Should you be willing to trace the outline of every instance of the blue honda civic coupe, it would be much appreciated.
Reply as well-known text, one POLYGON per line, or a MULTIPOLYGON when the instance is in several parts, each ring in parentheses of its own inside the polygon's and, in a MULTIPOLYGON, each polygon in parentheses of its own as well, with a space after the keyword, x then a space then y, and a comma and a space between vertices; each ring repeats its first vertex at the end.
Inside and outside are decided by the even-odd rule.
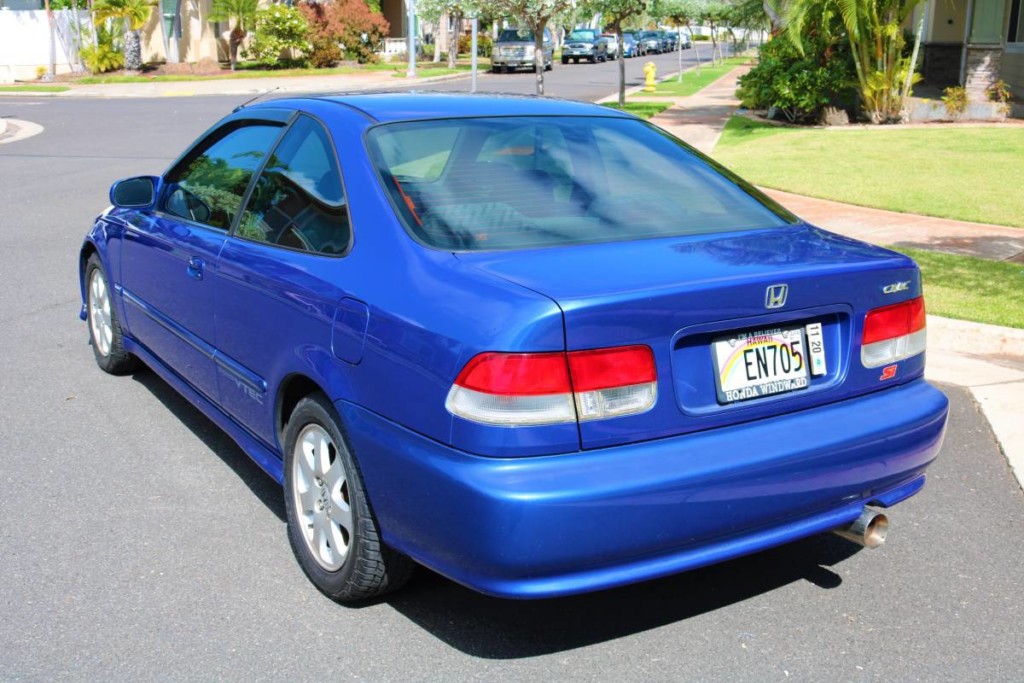
POLYGON ((82 308, 99 368, 120 375, 146 364, 230 435, 283 489, 289 540, 300 566, 319 590, 339 601, 360 601, 401 587, 417 562, 481 593, 516 598, 541 598, 604 589, 696 568, 831 530, 870 548, 885 540, 887 508, 919 492, 944 437, 948 400, 925 381, 925 312, 919 268, 905 256, 808 226, 722 167, 647 122, 597 105, 535 98, 416 94, 368 94, 269 101, 238 109, 201 136, 164 174, 120 180, 84 242, 80 257, 82 308))

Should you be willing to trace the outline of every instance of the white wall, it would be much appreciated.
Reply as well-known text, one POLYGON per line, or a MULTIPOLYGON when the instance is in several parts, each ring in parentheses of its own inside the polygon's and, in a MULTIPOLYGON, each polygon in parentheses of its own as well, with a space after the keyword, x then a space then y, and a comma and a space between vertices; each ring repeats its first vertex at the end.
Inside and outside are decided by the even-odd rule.
MULTIPOLYGON (((48 67, 50 60, 50 35, 46 12, 42 10, 0 10, 0 83, 18 80, 35 80, 39 66, 48 67)), ((67 73, 77 68, 77 51, 74 45, 74 33, 70 28, 75 16, 70 10, 53 12, 57 29, 54 34, 57 73, 67 73)), ((88 14, 82 10, 77 16, 83 25, 88 25, 88 14)))

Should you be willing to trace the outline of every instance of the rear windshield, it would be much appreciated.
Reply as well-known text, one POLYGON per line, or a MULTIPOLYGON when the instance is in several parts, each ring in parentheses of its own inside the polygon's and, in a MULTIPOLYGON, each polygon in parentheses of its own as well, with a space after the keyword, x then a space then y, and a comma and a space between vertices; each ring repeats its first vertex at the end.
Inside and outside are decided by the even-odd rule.
POLYGON ((505 117, 497 118, 471 118, 385 124, 372 129, 368 137, 369 152, 407 230, 426 245, 447 250, 464 251, 529 248, 699 234, 785 225, 789 219, 739 187, 737 180, 709 164, 655 128, 639 120, 596 117, 505 117))

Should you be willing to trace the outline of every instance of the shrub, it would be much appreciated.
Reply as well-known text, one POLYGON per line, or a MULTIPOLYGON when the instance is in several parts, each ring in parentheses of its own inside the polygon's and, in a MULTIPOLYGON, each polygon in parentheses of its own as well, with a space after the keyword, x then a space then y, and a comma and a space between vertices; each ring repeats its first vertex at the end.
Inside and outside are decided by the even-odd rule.
POLYGON ((313 51, 308 39, 310 31, 306 18, 298 9, 281 4, 274 4, 266 9, 257 11, 253 37, 249 47, 244 54, 264 67, 277 66, 282 52, 291 49, 295 58, 313 51))
POLYGON ((339 45, 333 37, 322 34, 315 34, 312 39, 311 43, 312 47, 309 57, 309 61, 312 66, 318 68, 329 68, 335 66, 342 58, 342 53, 339 45))
POLYGON ((852 69, 848 59, 832 51, 823 50, 818 55, 809 50, 802 55, 787 41, 776 39, 760 47, 759 63, 741 78, 737 94, 744 106, 751 109, 767 109, 775 107, 791 122, 816 120, 824 107, 831 105, 843 105, 852 100, 852 69))
POLYGON ((1007 83, 1000 79, 991 85, 987 90, 989 100, 996 103, 998 111, 1004 116, 1008 116, 1011 110, 1010 102, 1012 95, 1011 91, 1007 83))
MULTIPOLYGON (((492 39, 489 35, 482 33, 478 33, 477 50, 478 57, 490 57, 493 49, 493 43, 492 39)), ((471 54, 472 44, 472 35, 460 35, 458 42, 458 53, 471 54)))
POLYGON ((298 7, 306 17, 311 27, 314 40, 329 40, 342 46, 345 57, 356 60, 360 63, 369 63, 377 61, 376 52, 389 30, 389 24, 380 14, 371 10, 364 0, 331 0, 323 3, 305 3, 298 7))
POLYGON ((955 121, 959 120, 967 110, 969 102, 968 95, 965 87, 961 86, 952 86, 944 89, 942 99, 948 115, 955 121))
POLYGON ((96 45, 94 46, 92 40, 87 37, 83 38, 83 44, 79 52, 82 62, 91 73, 96 74, 117 70, 122 66, 124 61, 123 54, 113 46, 113 33, 104 26, 98 26, 96 30, 96 45))

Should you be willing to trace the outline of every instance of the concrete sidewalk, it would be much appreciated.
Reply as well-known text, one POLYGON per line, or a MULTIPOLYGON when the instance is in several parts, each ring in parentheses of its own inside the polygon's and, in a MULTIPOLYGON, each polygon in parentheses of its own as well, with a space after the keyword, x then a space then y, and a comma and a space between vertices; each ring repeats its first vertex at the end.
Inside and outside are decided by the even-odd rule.
MULTIPOLYGON (((968 387, 991 426, 1019 482, 1024 487, 1024 422, 1019 418, 1024 400, 1024 330, 1020 330, 928 316, 928 379, 968 387)), ((766 189, 765 193, 808 222, 831 231, 876 244, 930 249, 1024 264, 1024 229, 964 222, 860 207, 766 189)), ((740 66, 689 98, 670 98, 675 105, 651 121, 706 154, 711 155, 727 122, 740 105, 735 96, 738 78, 750 68, 740 66)), ((645 97, 635 88, 631 100, 655 99, 645 97)))

